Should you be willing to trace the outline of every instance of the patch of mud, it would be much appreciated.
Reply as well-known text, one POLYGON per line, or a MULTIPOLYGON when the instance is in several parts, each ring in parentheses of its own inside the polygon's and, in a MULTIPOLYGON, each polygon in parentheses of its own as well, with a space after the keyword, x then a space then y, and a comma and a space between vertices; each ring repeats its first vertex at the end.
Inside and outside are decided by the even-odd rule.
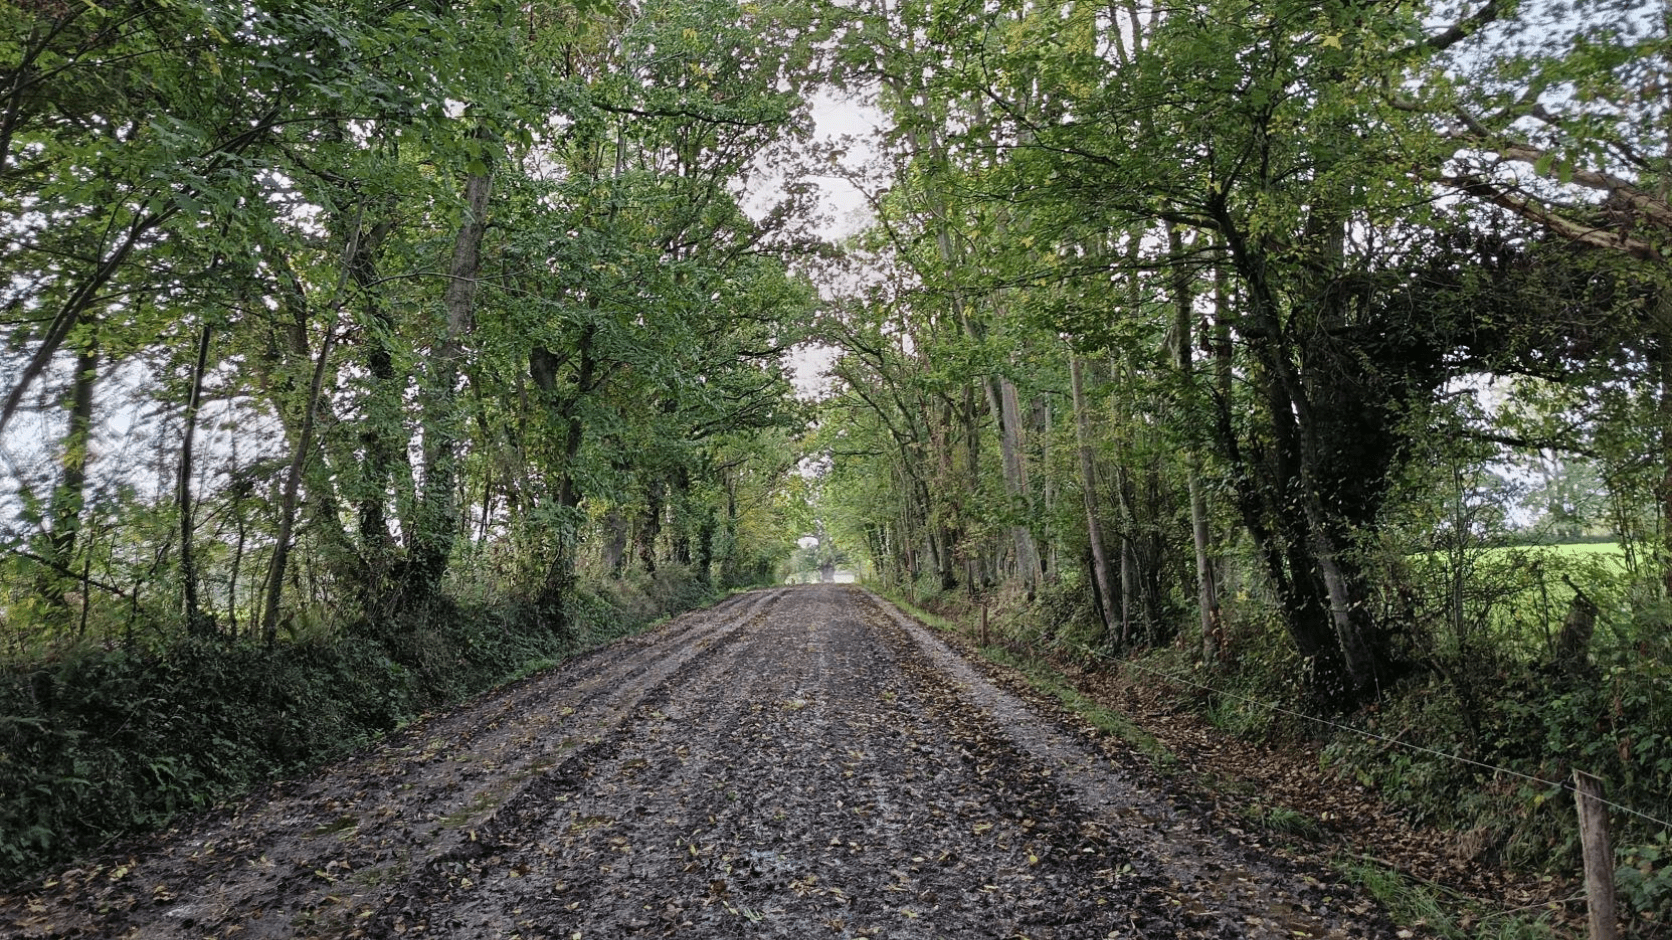
POLYGON ((997 938, 1362 937, 1388 935, 1380 920, 1347 914, 1363 903, 1227 841, 993 684, 900 612, 857 589, 822 585, 753 592, 507 689, 302 781, 273 789, 133 852, 58 875, 36 891, 0 898, 0 923, 27 937, 665 937, 997 938))

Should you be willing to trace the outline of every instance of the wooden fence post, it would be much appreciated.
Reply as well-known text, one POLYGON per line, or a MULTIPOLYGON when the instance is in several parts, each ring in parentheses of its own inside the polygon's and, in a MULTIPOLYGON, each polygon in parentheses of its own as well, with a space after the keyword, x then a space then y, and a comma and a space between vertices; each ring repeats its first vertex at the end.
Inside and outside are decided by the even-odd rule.
POLYGON ((1617 929, 1613 858, 1610 841, 1607 810, 1603 800, 1602 782, 1599 778, 1576 769, 1574 773, 1576 800, 1580 827, 1589 916, 1590 940, 1617 940, 1617 929))

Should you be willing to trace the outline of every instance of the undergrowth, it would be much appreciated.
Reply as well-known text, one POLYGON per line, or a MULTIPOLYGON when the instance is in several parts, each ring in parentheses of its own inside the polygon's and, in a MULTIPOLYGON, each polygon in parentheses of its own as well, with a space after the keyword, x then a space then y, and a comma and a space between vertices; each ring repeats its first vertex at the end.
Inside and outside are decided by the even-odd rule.
POLYGON ((1433 884, 1416 880, 1376 862, 1358 858, 1347 858, 1338 862, 1337 869, 1345 880, 1362 888, 1382 906, 1396 923, 1423 928, 1433 935, 1452 940, 1550 940, 1558 935, 1551 922, 1551 912, 1536 909, 1528 910, 1494 911, 1467 897, 1433 884))

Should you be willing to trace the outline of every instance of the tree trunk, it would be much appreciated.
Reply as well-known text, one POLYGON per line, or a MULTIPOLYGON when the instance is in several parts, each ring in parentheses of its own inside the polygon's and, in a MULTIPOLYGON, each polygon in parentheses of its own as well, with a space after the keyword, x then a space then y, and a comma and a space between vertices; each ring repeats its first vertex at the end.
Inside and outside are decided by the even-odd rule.
MULTIPOLYGON (((262 612, 257 622, 265 644, 271 648, 276 639, 283 588, 303 478, 313 449, 327 371, 359 246, 361 219, 356 215, 341 257, 339 277, 329 306, 330 316, 302 399, 294 449, 281 490, 277 533, 262 592, 262 612)), ((305 361, 307 349, 307 305, 300 281, 291 274, 288 294, 291 319, 286 329, 288 352, 296 362, 305 361)), ((347 542, 337 521, 336 504, 328 483, 320 485, 318 497, 325 530, 334 541, 347 542)), ((281 417, 286 411, 281 400, 279 409, 281 417)))
POLYGON ((656 544, 661 531, 663 504, 663 482, 658 478, 650 481, 646 487, 646 510, 642 517, 637 533, 637 552, 646 574, 654 574, 656 570, 656 544))
POLYGON ((1210 517, 1201 477, 1201 456, 1193 448, 1187 456, 1187 472, 1193 546, 1195 558, 1203 663, 1210 667, 1219 663, 1224 647, 1223 617, 1220 606, 1216 559, 1212 556, 1212 541, 1210 517))
POLYGON ((196 429, 212 333, 211 327, 206 323, 201 329, 184 418, 183 436, 176 484, 176 502, 179 519, 180 555, 184 612, 188 633, 205 638, 215 633, 214 620, 201 609, 198 588, 198 573, 196 565, 192 494, 193 456, 196 429))
MULTIPOLYGON (((1193 444, 1186 455, 1187 486, 1189 495, 1192 538, 1195 560, 1203 664, 1211 667, 1217 662, 1222 644, 1222 633, 1214 562, 1210 555, 1211 536, 1207 505, 1201 481, 1201 455, 1193 444)), ((1167 228, 1170 252, 1176 266, 1173 290, 1175 309, 1175 319, 1172 338, 1176 365, 1186 387, 1194 386, 1192 316, 1195 299, 1190 272, 1177 259, 1182 259, 1184 248, 1182 234, 1169 222, 1167 228)), ((1220 309, 1225 309, 1222 274, 1215 299, 1220 309)))
POLYGON ((455 495, 460 443, 463 437, 457 392, 464 337, 474 329, 474 298, 477 289, 481 250, 492 183, 490 172, 485 170, 466 179, 464 217, 456 234, 443 303, 447 314, 445 333, 431 355, 428 398, 424 426, 424 485, 417 513, 419 525, 412 538, 412 586, 425 595, 436 590, 450 560, 458 527, 455 495))
POLYGON ((688 469, 683 466, 676 466, 672 480, 672 508, 671 558, 677 565, 690 566, 693 560, 691 549, 691 534, 689 526, 690 510, 690 478, 688 469))
POLYGON ((1672 597, 1672 291, 1664 291, 1660 301, 1659 380, 1659 459, 1662 473, 1658 494, 1660 533, 1660 543, 1658 556, 1662 585, 1667 597, 1672 597))
MULTIPOLYGON (((1042 394, 1035 398, 1034 410, 1034 427, 1039 430, 1040 450, 1038 458, 1039 465, 1047 470, 1042 475, 1041 511, 1044 519, 1054 518, 1057 504, 1057 489, 1055 477, 1048 471, 1054 459, 1049 447, 1054 437, 1054 421, 1050 398, 1042 394)), ((1059 541, 1050 537, 1051 527, 1045 527, 1046 535, 1037 542, 1040 559, 1040 574, 1041 578, 1053 576, 1060 568, 1059 541)))
POLYGON ((86 495, 87 473, 92 438, 94 394, 98 378, 99 357, 96 342, 90 342, 78 352, 73 380, 68 420, 64 440, 60 479, 52 494, 49 506, 50 528, 47 535, 45 554, 55 570, 43 576, 41 595, 47 605, 54 610, 68 610, 69 598, 64 573, 73 571, 86 495))
POLYGON ((241 506, 235 508, 236 523, 236 536, 228 579, 228 640, 236 640, 239 628, 238 609, 238 590, 242 563, 246 548, 247 538, 247 523, 241 506))
POLYGON ((417 527, 410 515, 412 477, 406 429, 407 375, 396 370, 396 324, 381 290, 379 263, 382 246, 394 228, 393 220, 384 219, 363 232, 356 217, 348 242, 354 249, 346 255, 348 276, 354 285, 367 386, 359 428, 360 459, 349 468, 357 469, 351 495, 355 506, 360 544, 358 553, 363 562, 363 601, 373 620, 384 620, 391 612, 387 606, 398 593, 396 563, 398 545, 388 514, 392 494, 402 530, 409 538, 417 527))
MULTIPOLYGON (((307 292, 283 252, 273 252, 267 257, 276 274, 275 295, 279 305, 264 354, 253 361, 289 445, 298 448, 309 408, 309 379, 317 363, 308 335, 310 316, 307 292)), ((331 567, 349 583, 363 583, 358 554, 352 549, 334 488, 340 475, 334 472, 337 465, 354 465, 352 452, 334 460, 324 445, 337 423, 328 391, 322 387, 313 403, 314 437, 322 444, 308 460, 306 490, 311 505, 310 528, 325 547, 331 567)), ((341 274, 337 294, 330 302, 339 316, 342 291, 347 279, 346 268, 341 274)), ((252 629, 259 626, 259 610, 252 622, 252 629)))
MULTIPOLYGON (((1026 463, 1022 452, 1020 407, 1016 386, 1007 378, 1001 376, 998 380, 1000 401, 1000 445, 1007 494, 1010 498, 1012 512, 1021 511, 1025 517, 1032 513, 1026 463)), ((1019 577, 1030 592, 1037 586, 1040 573, 1040 563, 1036 545, 1030 527, 1025 522, 1012 524, 1011 531, 1019 577)))
POLYGON ((1121 645, 1125 647, 1133 644, 1139 617, 1138 585, 1139 581, 1138 562, 1136 555, 1134 530, 1136 523, 1130 502, 1128 473, 1124 467, 1118 467, 1116 473, 1116 487, 1122 518, 1122 528, 1120 540, 1120 579, 1121 645))
POLYGON ((1078 458, 1092 560, 1093 575, 1106 636, 1118 634, 1120 622, 1114 601, 1114 581, 1097 509, 1095 464, 1090 431, 1090 418, 1084 395, 1082 361, 1070 351, 1070 368, 1072 403, 1075 417, 1078 458))
POLYGON ((1339 707, 1358 704, 1374 693, 1380 680, 1382 658, 1359 619, 1364 609, 1354 604, 1352 579, 1343 566, 1336 521, 1325 509, 1318 427, 1311 399, 1293 363, 1294 350, 1267 273, 1266 259, 1225 214, 1218 219, 1233 261, 1248 287, 1247 345, 1254 362, 1254 384, 1261 390, 1272 447, 1258 505, 1244 500, 1243 513, 1257 539, 1271 537, 1265 518, 1283 535, 1281 546, 1269 546, 1265 554, 1271 563, 1281 557, 1287 562, 1287 577, 1273 569, 1273 580, 1283 598, 1286 622, 1299 650, 1313 665, 1313 689, 1339 707))
POLYGON ((260 623, 265 644, 271 647, 276 640, 280 606, 303 474, 313 445, 317 408, 334 343, 337 324, 334 316, 321 343, 304 406, 299 439, 286 472, 280 504, 278 530, 264 590, 264 606, 260 623))
MULTIPOLYGON (((585 397, 592 392, 599 364, 594 351, 596 325, 588 322, 581 330, 576 352, 578 363, 574 390, 554 406, 556 422, 563 434, 562 468, 557 475, 554 497, 557 509, 557 542, 545 574, 538 601, 539 614, 550 630, 557 632, 567 629, 566 601, 573 590, 579 532, 579 505, 583 495, 574 469, 583 444, 584 426, 581 410, 585 397)), ((534 358, 545 357, 548 366, 530 365, 536 380, 549 399, 555 389, 555 373, 548 364, 556 359, 548 350, 536 349, 534 358)))
POLYGON ((962 550, 960 529, 956 522, 962 518, 962 508, 959 504, 957 473, 954 463, 954 446, 956 406, 949 398, 938 403, 928 427, 932 450, 936 456, 936 484, 943 494, 947 494, 948 511, 943 514, 937 528, 941 548, 938 561, 938 575, 942 591, 952 591, 958 587, 958 556, 962 550))
POLYGON ((619 578, 623 571, 627 557, 628 524, 619 507, 612 506, 605 515, 603 525, 605 532, 603 551, 604 566, 612 578, 619 578))
POLYGON ((716 515, 712 508, 705 508, 698 525, 694 555, 695 575, 699 582, 706 587, 711 585, 714 541, 717 525, 716 515))

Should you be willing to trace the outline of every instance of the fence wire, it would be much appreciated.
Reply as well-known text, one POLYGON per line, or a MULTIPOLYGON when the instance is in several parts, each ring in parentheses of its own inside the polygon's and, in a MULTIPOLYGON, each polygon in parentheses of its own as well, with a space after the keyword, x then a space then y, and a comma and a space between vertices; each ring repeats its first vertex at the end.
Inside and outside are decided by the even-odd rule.
MULTIPOLYGON (((1391 737, 1290 709, 1283 706, 1254 699, 1238 693, 1216 688, 1188 678, 1128 661, 1121 661, 1122 666, 1132 668, 1172 681, 1279 713, 1313 722, 1393 746, 1441 758, 1550 787, 1576 792, 1573 784, 1563 781, 1555 781, 1391 737)), ((1598 798, 1602 804, 1651 823, 1666 831, 1672 832, 1672 823, 1626 805, 1604 798, 1598 798)))

